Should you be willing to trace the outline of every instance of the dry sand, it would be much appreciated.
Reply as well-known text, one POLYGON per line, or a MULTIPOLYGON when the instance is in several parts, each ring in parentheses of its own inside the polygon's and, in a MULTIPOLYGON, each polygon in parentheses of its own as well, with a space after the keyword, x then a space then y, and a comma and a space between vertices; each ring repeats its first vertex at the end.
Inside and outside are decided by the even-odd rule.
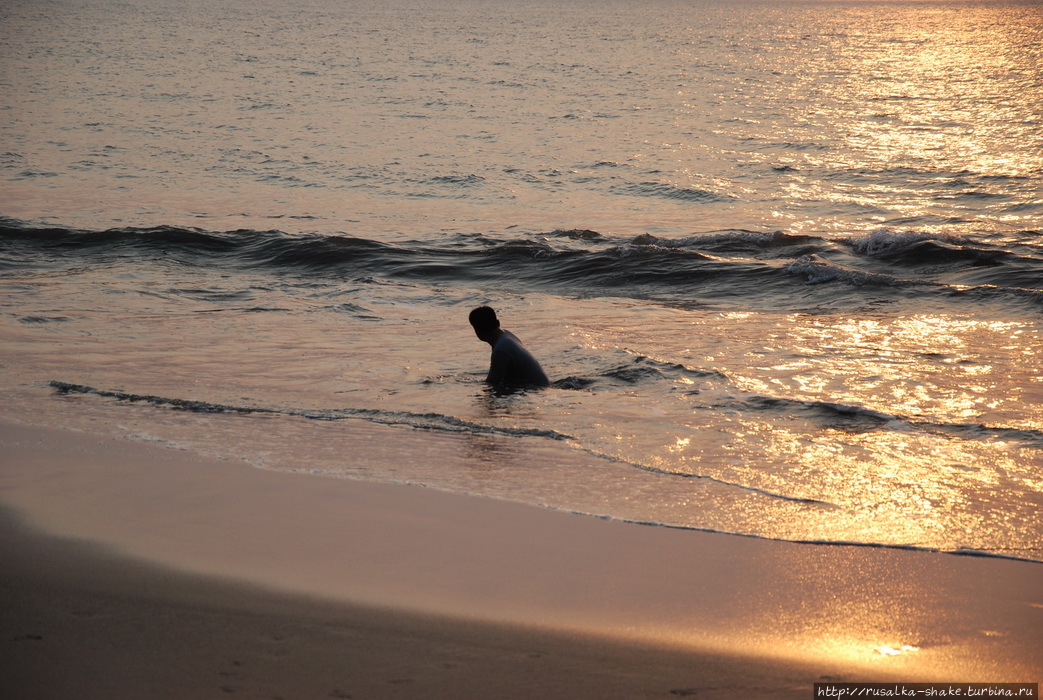
MULTIPOLYGON (((374 484, 275 472, 138 442, 4 423, 0 425, 0 481, 3 611, 0 621, 0 696, 17 698, 394 697, 809 697, 816 680, 1037 682, 1043 671, 1043 567, 1033 563, 890 549, 803 545, 621 523, 409 486, 374 484)), ((398 428, 359 425, 365 441, 382 440, 408 454, 432 436, 398 428)))

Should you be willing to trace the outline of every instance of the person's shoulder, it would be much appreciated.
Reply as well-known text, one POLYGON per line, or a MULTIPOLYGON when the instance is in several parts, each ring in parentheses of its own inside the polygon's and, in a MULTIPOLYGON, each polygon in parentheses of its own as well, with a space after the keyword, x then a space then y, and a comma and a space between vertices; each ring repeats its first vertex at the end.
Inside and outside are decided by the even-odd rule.
POLYGON ((510 331, 504 330, 497 340, 496 345, 502 345, 506 346, 511 345, 521 345, 520 340, 512 333, 510 331))

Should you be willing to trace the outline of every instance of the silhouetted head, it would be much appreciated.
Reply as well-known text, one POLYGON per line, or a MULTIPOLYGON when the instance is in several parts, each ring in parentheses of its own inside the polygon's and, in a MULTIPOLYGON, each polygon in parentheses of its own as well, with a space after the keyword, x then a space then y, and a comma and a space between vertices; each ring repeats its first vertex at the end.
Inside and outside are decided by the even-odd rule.
POLYGON ((469 321, 474 329, 476 335, 480 340, 492 344, 501 335, 500 322, 494 310, 487 306, 482 306, 471 311, 469 315, 469 321))

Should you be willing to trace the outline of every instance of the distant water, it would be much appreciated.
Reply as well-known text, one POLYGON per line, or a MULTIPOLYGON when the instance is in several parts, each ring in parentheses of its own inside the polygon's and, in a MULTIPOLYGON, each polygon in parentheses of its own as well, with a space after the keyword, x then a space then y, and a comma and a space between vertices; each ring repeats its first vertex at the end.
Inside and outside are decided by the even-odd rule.
POLYGON ((412 482, 628 520, 776 538, 966 550, 1043 560, 1043 14, 1039 3, 652 2, 344 2, 175 4, 134 0, 108 3, 12 2, 0 6, 0 329, 5 416, 245 457, 259 466, 332 476, 412 482), (555 385, 546 391, 497 396, 482 386, 488 353, 467 327, 468 310, 489 302, 542 362, 555 385), (337 438, 361 420, 469 440, 458 464, 387 464, 337 450, 337 438), (558 468, 562 454, 581 455, 583 468, 558 468), (510 462, 515 453, 546 456, 530 465, 510 462))

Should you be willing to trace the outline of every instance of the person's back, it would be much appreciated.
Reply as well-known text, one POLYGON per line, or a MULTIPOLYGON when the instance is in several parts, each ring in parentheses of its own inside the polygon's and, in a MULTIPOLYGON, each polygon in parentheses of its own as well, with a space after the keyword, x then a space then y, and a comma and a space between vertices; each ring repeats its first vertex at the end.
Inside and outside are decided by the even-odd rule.
POLYGON ((514 334, 504 330, 493 346, 489 374, 486 381, 495 384, 503 384, 515 386, 526 386, 543 387, 548 386, 550 382, 539 363, 514 334))
POLYGON ((469 320, 478 338, 492 347, 490 366, 486 381, 493 385, 546 387, 551 383, 538 362, 514 334, 500 328, 500 323, 493 309, 486 307, 478 307, 470 313, 469 320))

